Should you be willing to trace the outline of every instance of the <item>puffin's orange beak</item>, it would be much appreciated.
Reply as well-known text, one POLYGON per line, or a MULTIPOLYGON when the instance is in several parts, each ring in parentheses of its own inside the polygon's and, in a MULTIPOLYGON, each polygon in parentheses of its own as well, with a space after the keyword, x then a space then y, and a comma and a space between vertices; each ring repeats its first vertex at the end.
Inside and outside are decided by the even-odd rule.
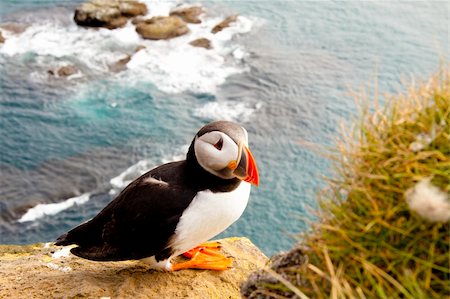
POLYGON ((242 180, 250 183, 257 186, 259 185, 259 177, 257 168, 255 160, 249 149, 244 145, 242 148, 241 158, 238 165, 233 165, 235 168, 233 173, 237 177, 242 180))

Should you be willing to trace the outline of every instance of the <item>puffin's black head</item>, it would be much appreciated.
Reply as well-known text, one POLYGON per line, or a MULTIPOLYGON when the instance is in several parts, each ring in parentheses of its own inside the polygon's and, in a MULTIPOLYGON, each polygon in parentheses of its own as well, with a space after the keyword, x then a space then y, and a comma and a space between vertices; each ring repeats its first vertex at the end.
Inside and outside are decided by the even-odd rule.
POLYGON ((248 147, 248 135, 246 130, 238 124, 227 121, 217 121, 208 124, 201 128, 192 142, 187 159, 195 159, 200 166, 208 172, 222 179, 230 179, 237 178, 255 185, 259 185, 259 179, 258 172, 255 161, 248 147))

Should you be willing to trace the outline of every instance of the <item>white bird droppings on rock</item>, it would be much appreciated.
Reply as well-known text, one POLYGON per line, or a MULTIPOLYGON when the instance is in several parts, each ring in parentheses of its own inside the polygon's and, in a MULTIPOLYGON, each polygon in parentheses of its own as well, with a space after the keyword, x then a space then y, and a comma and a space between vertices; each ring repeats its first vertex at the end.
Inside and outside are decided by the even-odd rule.
POLYGON ((68 272, 72 271, 72 268, 67 266, 65 267, 60 266, 51 262, 46 264, 48 268, 55 270, 58 270, 64 272, 68 272))
POLYGON ((52 258, 57 259, 63 257, 68 257, 70 253, 70 249, 74 247, 75 246, 66 246, 61 249, 56 251, 52 254, 52 258))

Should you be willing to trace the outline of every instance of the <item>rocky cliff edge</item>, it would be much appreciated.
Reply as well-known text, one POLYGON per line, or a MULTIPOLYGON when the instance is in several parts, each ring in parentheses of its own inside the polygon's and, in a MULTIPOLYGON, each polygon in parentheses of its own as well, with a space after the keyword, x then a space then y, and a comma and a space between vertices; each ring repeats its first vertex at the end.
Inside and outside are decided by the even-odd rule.
POLYGON ((27 245, 0 245, 0 298, 121 298, 240 298, 239 289, 250 273, 264 266, 267 261, 266 256, 246 238, 228 238, 219 241, 223 244, 222 250, 224 254, 234 257, 234 264, 232 269, 224 271, 194 270, 184 270, 176 272, 161 272, 149 269, 143 264, 137 261, 111 262, 95 262, 82 259, 69 253, 69 247, 57 247, 50 243, 27 245))

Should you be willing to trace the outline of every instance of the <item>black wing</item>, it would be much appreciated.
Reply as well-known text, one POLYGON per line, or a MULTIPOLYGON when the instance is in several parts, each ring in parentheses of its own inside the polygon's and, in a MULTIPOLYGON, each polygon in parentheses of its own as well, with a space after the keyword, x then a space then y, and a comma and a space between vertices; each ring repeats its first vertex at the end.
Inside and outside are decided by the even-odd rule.
POLYGON ((180 217, 195 196, 196 191, 188 187, 182 178, 185 170, 184 161, 162 165, 141 176, 129 185, 108 205, 93 219, 75 228, 58 238, 56 245, 78 244, 70 251, 76 255, 88 259, 102 261, 112 261, 134 259, 138 259, 155 255, 158 260, 167 258, 171 253, 167 243, 174 232, 180 217), (157 182, 159 178, 163 182, 157 182))

